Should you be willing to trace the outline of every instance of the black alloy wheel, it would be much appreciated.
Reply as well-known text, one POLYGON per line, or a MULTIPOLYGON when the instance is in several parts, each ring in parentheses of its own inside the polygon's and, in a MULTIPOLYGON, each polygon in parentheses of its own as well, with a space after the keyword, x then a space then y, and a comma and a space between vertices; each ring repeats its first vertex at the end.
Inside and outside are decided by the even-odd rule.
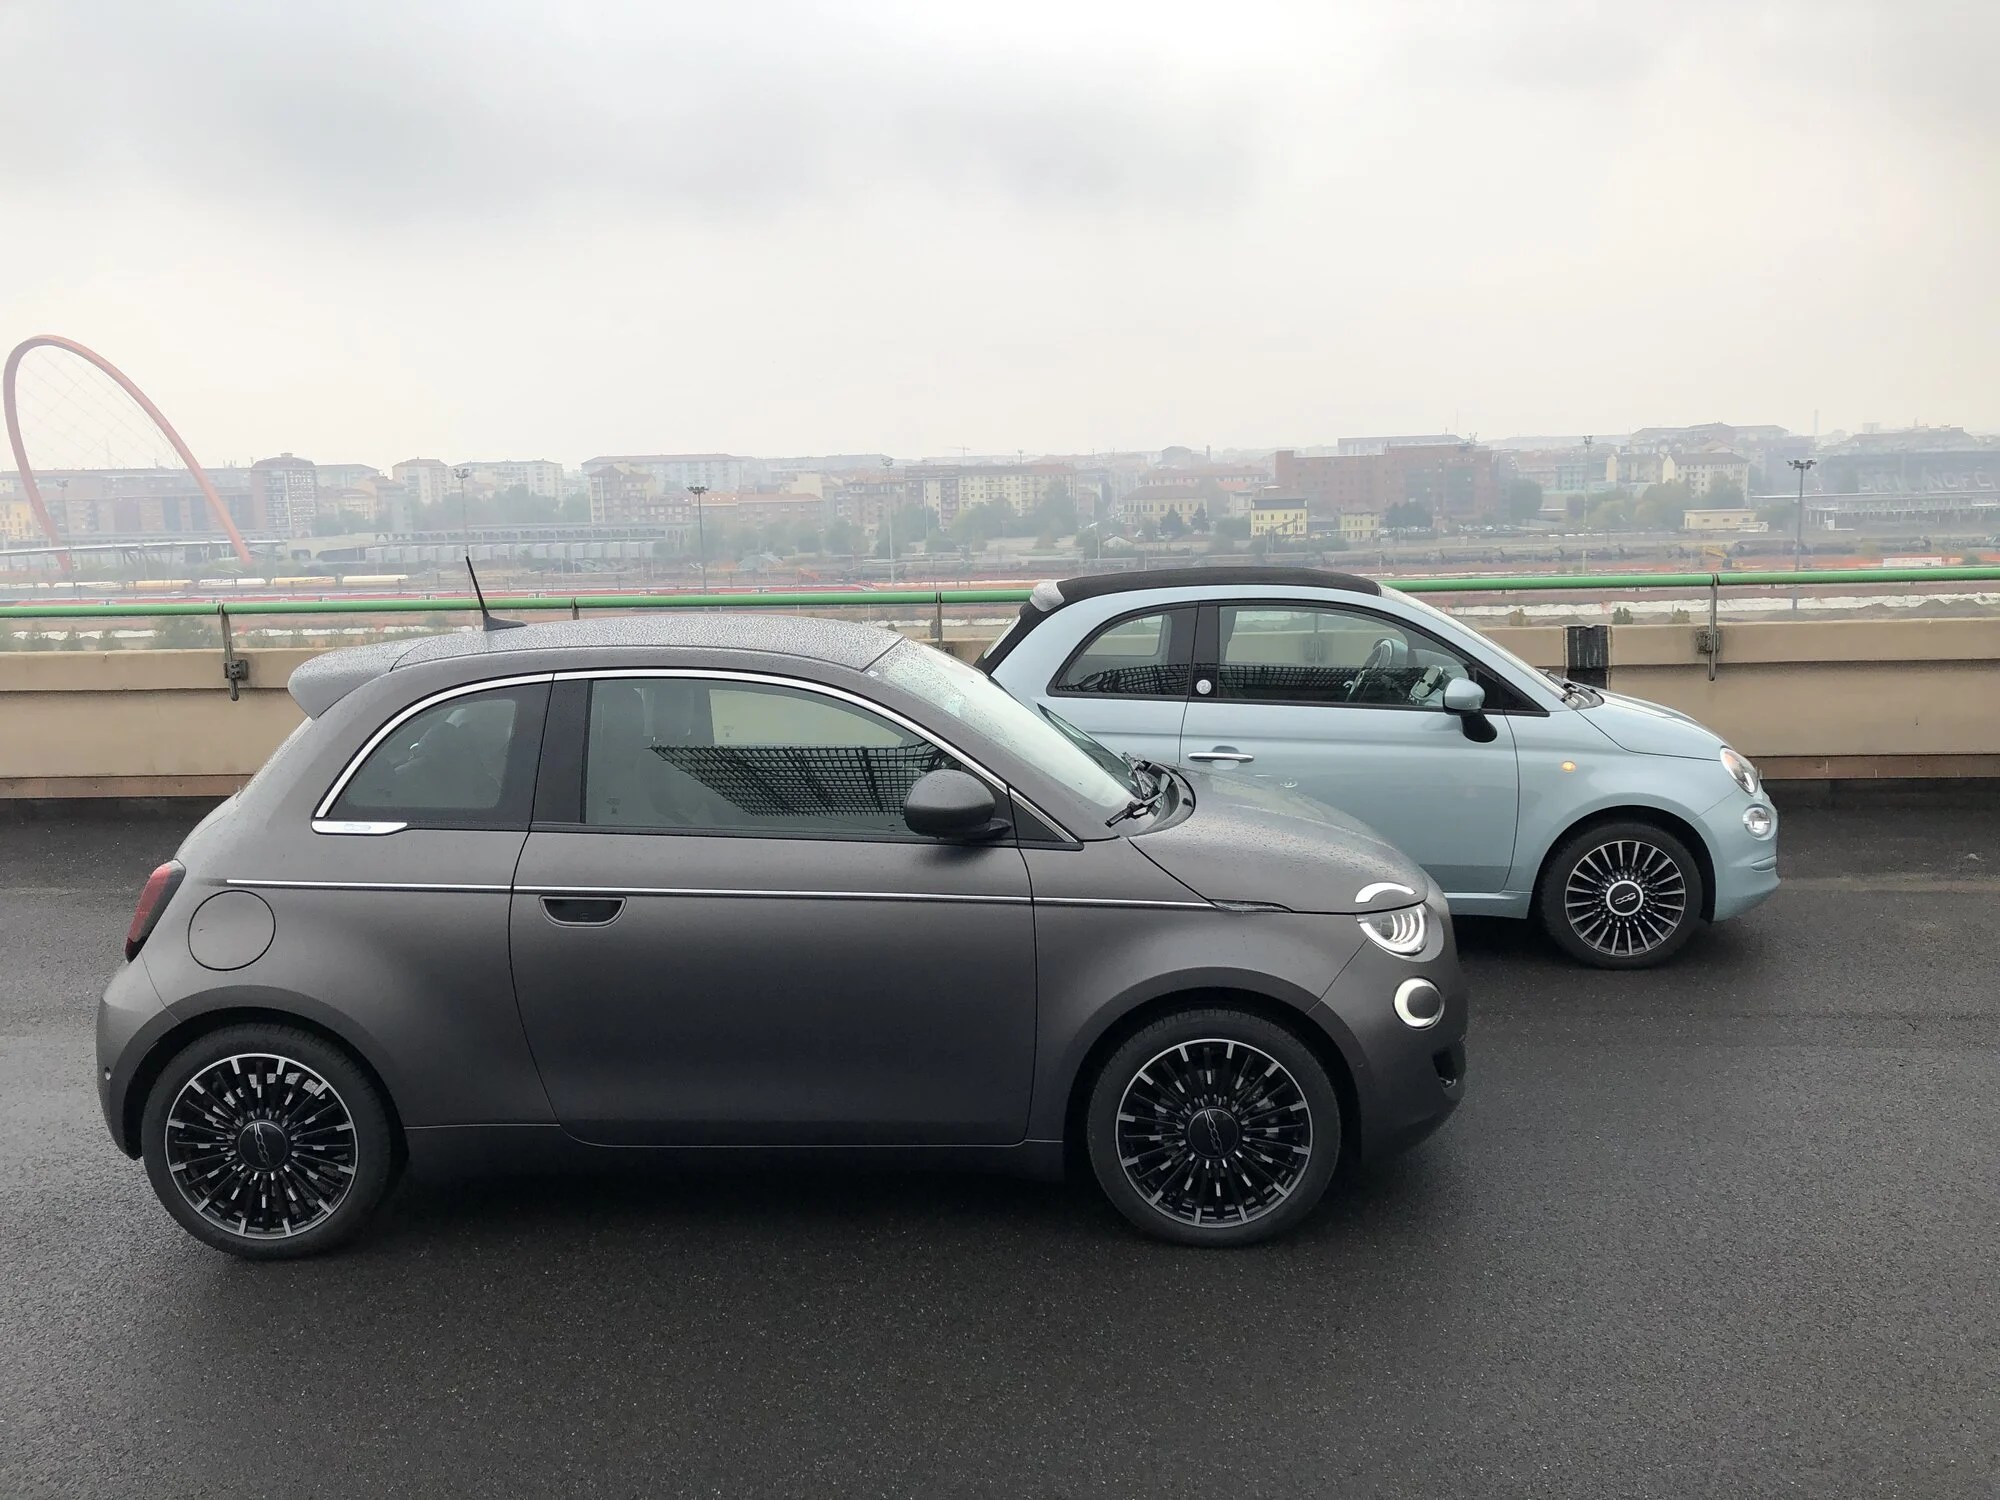
POLYGON ((1294 1034, 1256 1015, 1231 1009, 1203 1009, 1176 1014, 1146 1027, 1119 1047, 1100 1070, 1088 1106, 1088 1147, 1094 1170, 1106 1195, 1129 1220, 1150 1234, 1189 1245, 1245 1245, 1281 1233, 1309 1214, 1327 1186, 1340 1152, 1341 1128, 1337 1096, 1322 1064, 1294 1034))
POLYGON ((1547 864, 1537 902, 1541 921, 1559 945, 1574 958, 1597 967, 1627 969, 1650 967, 1667 961, 1685 945, 1701 921, 1705 889, 1699 865, 1680 840, 1656 825, 1623 821, 1589 829, 1565 842, 1547 864))
POLYGON ((195 1041, 168 1063, 151 1090, 142 1123, 142 1146, 149 1177, 164 1206, 181 1224, 210 1246, 249 1258, 283 1258, 324 1251, 362 1228, 393 1178, 396 1152, 385 1108, 373 1083, 343 1052, 310 1033, 288 1027, 255 1025, 223 1029, 195 1041))

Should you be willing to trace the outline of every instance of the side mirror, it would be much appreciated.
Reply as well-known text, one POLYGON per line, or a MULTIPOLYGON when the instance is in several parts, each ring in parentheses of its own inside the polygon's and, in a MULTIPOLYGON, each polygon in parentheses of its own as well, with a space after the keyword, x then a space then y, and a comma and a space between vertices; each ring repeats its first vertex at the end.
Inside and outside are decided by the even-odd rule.
POLYGON ((1484 712, 1485 693, 1483 687, 1470 679, 1461 677, 1446 682, 1440 702, 1444 711, 1457 717, 1465 738, 1475 743, 1490 743, 1497 738, 1498 730, 1484 712))
POLYGON ((979 840, 992 837, 1009 827, 1005 821, 997 817, 995 797, 987 784, 961 770, 941 769, 929 772, 915 783, 906 798, 903 811, 906 825, 918 835, 941 840, 979 840))
POLYGON ((1484 688, 1469 678, 1459 677, 1446 682, 1442 697, 1442 706, 1445 712, 1460 715, 1471 715, 1483 712, 1485 697, 1484 688))

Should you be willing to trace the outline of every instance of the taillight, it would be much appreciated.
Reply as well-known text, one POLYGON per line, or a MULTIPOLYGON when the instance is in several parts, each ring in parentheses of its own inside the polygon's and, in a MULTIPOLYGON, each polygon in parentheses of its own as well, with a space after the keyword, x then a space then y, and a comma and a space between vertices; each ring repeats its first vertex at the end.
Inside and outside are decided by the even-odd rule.
POLYGON ((136 956, 151 933, 186 873, 183 865, 177 861, 169 861, 156 868, 149 877, 140 895, 137 907, 125 940, 124 953, 128 962, 136 956))

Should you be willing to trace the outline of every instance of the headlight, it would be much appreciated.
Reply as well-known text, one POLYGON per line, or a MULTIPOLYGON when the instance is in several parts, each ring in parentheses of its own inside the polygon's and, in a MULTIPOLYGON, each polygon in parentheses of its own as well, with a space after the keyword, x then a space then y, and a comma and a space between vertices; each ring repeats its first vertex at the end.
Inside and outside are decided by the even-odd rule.
POLYGON ((1730 776, 1747 795, 1756 796, 1760 786, 1758 773, 1754 765, 1731 748, 1724 746, 1719 753, 1721 763, 1730 776))
POLYGON ((1424 950, 1428 934, 1428 924, 1425 908, 1420 905, 1396 910, 1358 915, 1357 921, 1367 938, 1386 951, 1404 957, 1412 957, 1424 950))
POLYGON ((1759 804, 1747 808, 1743 814, 1743 823, 1746 829, 1754 838, 1761 839, 1767 838, 1771 835, 1774 825, 1774 817, 1771 809, 1759 804))

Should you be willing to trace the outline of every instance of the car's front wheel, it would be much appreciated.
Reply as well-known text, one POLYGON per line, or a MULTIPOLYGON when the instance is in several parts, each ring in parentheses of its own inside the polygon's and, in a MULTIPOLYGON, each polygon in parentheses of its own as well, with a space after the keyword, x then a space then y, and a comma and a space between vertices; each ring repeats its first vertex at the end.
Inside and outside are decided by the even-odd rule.
POLYGON ((1650 823, 1634 821, 1602 824, 1573 835, 1549 858, 1538 898, 1539 918, 1556 943, 1574 958, 1599 968, 1644 969, 1667 961, 1688 942, 1701 920, 1705 891, 1700 867, 1684 843, 1666 830, 1650 823))
POLYGON ((1140 1230, 1182 1244, 1215 1247, 1244 1245, 1284 1233, 1312 1212, 1332 1175, 1340 1153, 1341 1123, 1335 1088, 1319 1058, 1291 1032, 1255 1014, 1231 1008, 1203 1008, 1174 1013, 1143 1028, 1116 1049, 1099 1070, 1086 1106, 1087 1149, 1095 1175, 1110 1202, 1140 1230))
POLYGON ((248 1024, 223 1028, 191 1042, 166 1064, 146 1099, 141 1132, 144 1161, 154 1190, 170 1214, 196 1238, 214 1248, 252 1259, 292 1258, 329 1249, 359 1233, 394 1180, 394 1135, 385 1104, 370 1077, 345 1052, 313 1033, 284 1025, 248 1024))

